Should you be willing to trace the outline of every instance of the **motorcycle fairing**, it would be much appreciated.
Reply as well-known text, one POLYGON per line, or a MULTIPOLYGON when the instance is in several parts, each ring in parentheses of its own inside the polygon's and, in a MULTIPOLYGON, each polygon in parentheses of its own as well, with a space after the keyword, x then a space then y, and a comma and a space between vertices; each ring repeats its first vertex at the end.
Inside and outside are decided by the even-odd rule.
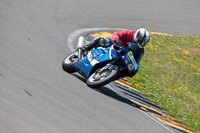
POLYGON ((105 48, 103 49, 97 48, 97 49, 90 51, 85 58, 80 60, 78 63, 74 64, 74 68, 78 71, 80 71, 85 74, 86 77, 89 77, 91 71, 94 66, 99 63, 111 60, 113 59, 111 55, 111 51, 113 51, 109 48, 105 48))
POLYGON ((74 67, 76 70, 77 71, 82 73, 80 74, 84 74, 87 77, 89 77, 93 68, 96 69, 95 66, 102 63, 116 59, 120 60, 127 68, 129 67, 125 60, 126 57, 128 52, 131 51, 133 58, 134 56, 135 61, 132 61, 136 70, 132 72, 131 70, 131 72, 128 70, 124 72, 121 76, 122 77, 129 76, 131 77, 135 75, 139 69, 138 63, 142 56, 143 55, 141 50, 137 44, 133 43, 129 43, 129 47, 123 48, 125 49, 121 49, 117 46, 113 45, 111 47, 107 48, 98 48, 89 52, 85 58, 80 60, 79 62, 74 65, 74 67), (137 62, 137 67, 136 65, 137 62))

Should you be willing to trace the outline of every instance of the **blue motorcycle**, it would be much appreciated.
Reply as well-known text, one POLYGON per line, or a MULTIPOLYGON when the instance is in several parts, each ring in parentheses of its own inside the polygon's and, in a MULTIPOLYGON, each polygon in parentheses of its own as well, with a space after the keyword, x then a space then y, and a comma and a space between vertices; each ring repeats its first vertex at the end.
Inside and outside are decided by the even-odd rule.
MULTIPOLYGON (((81 48, 74 52, 69 55, 63 60, 62 65, 63 70, 69 73, 77 72, 87 79, 87 85, 92 88, 95 88, 103 86, 113 81, 127 76, 132 77, 138 72, 139 68, 139 62, 143 54, 142 51, 137 44, 133 43, 128 43, 128 47, 123 48, 119 46, 114 44, 108 47, 98 47, 93 50, 84 53, 81 48)), ((84 45, 84 38, 80 39, 79 37, 79 42, 78 47, 81 47, 81 45, 84 45)))

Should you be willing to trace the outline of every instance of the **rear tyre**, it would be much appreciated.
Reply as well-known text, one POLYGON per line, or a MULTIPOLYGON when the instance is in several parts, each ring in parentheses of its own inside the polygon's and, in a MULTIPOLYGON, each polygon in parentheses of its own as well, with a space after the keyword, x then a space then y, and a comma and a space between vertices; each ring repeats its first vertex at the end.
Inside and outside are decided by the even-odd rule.
POLYGON ((107 69, 105 70, 95 70, 97 71, 92 74, 92 76, 91 74, 87 80, 87 85, 92 88, 102 87, 103 86, 115 80, 116 78, 117 80, 118 74, 117 70, 111 69, 107 69))
POLYGON ((69 73, 72 73, 76 71, 74 67, 73 66, 74 64, 78 62, 78 52, 76 51, 74 52, 69 55, 63 60, 62 65, 63 70, 69 73))

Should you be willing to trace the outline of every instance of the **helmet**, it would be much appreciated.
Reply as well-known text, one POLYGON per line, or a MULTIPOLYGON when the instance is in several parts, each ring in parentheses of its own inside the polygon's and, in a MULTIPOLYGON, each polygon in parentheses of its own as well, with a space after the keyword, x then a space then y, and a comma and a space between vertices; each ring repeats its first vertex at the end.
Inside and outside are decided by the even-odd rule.
POLYGON ((148 42, 149 42, 150 38, 149 32, 145 29, 143 28, 139 28, 141 29, 138 29, 134 35, 134 39, 137 44, 138 44, 140 48, 144 48, 148 42))

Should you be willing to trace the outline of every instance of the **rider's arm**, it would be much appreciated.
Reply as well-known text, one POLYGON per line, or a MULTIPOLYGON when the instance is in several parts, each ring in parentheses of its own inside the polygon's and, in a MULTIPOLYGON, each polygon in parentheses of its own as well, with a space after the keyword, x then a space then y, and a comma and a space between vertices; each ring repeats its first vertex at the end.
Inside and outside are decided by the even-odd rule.
POLYGON ((133 32, 129 30, 125 30, 125 31, 118 32, 114 32, 112 36, 113 43, 115 39, 116 40, 118 39, 123 43, 121 44, 125 47, 129 46, 127 44, 127 42, 133 42, 133 32))
POLYGON ((126 31, 123 31, 119 32, 114 32, 112 36, 112 39, 113 41, 117 39, 121 40, 121 41, 125 39, 127 35, 128 32, 126 31))

